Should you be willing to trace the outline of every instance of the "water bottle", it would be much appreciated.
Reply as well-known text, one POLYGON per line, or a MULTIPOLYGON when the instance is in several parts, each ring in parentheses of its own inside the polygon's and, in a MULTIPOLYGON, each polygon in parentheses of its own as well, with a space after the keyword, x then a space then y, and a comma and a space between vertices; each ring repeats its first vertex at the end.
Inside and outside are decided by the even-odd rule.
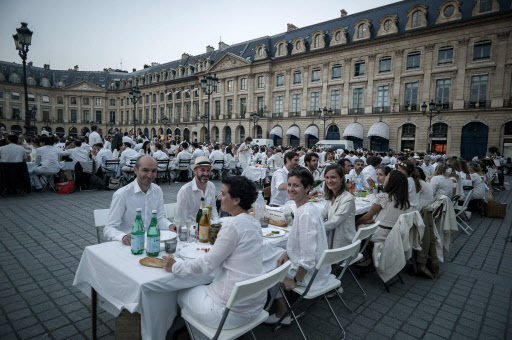
POLYGON ((356 192, 355 197, 361 197, 361 193, 363 188, 363 181, 361 177, 361 175, 359 175, 356 180, 356 192))
POLYGON ((136 213, 136 217, 134 225, 132 228, 131 237, 131 252, 135 255, 139 255, 143 253, 144 249, 144 238, 145 232, 141 214, 142 209, 137 207, 136 213))
POLYGON ((147 245, 146 252, 147 256, 158 257, 160 250, 160 231, 157 225, 157 211, 152 209, 152 216, 150 224, 147 231, 147 245))
POLYGON ((265 203, 265 201, 262 192, 263 191, 259 191, 257 200, 255 201, 254 208, 255 213, 254 216, 257 221, 261 223, 265 222, 264 221, 265 203))
POLYGON ((192 225, 189 231, 188 243, 196 243, 197 241, 197 229, 195 225, 192 225))

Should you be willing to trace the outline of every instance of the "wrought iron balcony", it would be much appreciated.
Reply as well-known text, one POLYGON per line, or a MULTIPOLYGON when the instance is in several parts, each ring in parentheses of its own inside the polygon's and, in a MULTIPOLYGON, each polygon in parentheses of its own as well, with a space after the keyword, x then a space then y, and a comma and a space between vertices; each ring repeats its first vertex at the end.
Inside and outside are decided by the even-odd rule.
POLYGON ((299 117, 301 116, 301 112, 300 111, 298 112, 289 112, 289 117, 299 117))
POLYGON ((277 113, 272 113, 272 118, 283 118, 283 112, 275 112, 277 113))
POLYGON ((512 98, 508 98, 510 99, 506 99, 504 100, 504 104, 503 106, 507 108, 508 108, 512 107, 512 98))
POLYGON ((490 108, 490 101, 485 100, 483 101, 465 101, 465 109, 475 109, 490 108))
POLYGON ((332 110, 332 116, 341 116, 341 110, 339 109, 334 109, 336 110, 332 110))
POLYGON ((349 114, 354 115, 360 115, 364 114, 364 108, 350 108, 349 110, 349 114))
POLYGON ((320 117, 320 112, 318 111, 307 111, 307 112, 306 116, 309 117, 320 117))
POLYGON ((420 110, 420 109, 419 105, 415 104, 408 104, 404 105, 400 105, 400 112, 415 112, 420 110))
POLYGON ((372 108, 372 113, 375 114, 389 113, 390 111, 389 106, 375 106, 373 107, 372 108))

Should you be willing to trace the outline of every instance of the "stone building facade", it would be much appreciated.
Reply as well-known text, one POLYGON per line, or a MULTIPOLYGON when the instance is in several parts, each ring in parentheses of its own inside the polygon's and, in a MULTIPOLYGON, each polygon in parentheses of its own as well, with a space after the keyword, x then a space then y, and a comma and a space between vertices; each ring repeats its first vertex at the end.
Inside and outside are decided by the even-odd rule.
MULTIPOLYGON (((130 73, 107 70, 101 72, 61 71, 29 66, 29 106, 37 106, 36 123, 39 132, 44 127, 60 134, 81 134, 95 122, 107 132, 114 125, 127 132, 133 129, 133 119, 137 118, 136 129, 148 135, 169 135, 178 140, 205 141, 206 123, 199 119, 208 111, 208 98, 200 88, 203 75, 216 74, 219 80, 218 90, 210 97, 211 141, 240 143, 246 137, 274 139, 274 144, 311 145, 322 139, 352 139, 355 145, 376 150, 427 150, 430 138, 433 150, 467 158, 484 154, 492 145, 512 157, 512 0, 432 1, 409 0, 336 19, 302 28, 289 24, 287 32, 232 45, 220 43, 218 49, 208 46, 205 54, 194 56, 184 53, 180 60, 150 66, 130 73), (142 91, 142 102, 137 103, 135 113, 128 94, 135 85, 142 91), (437 104, 438 115, 432 118, 432 133, 429 134, 430 101, 437 104), (255 112, 261 114, 256 124, 251 118, 255 112)), ((24 106, 20 64, 0 62, 0 126, 4 125, 8 131, 18 131, 23 124, 24 106)))

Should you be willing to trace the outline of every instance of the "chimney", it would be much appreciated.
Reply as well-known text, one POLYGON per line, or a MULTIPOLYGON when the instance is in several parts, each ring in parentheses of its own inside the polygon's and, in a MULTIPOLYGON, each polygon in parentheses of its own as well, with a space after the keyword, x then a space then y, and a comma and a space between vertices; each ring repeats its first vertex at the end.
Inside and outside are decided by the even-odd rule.
POLYGON ((299 28, 294 25, 295 24, 287 23, 287 24, 287 32, 289 32, 297 29, 299 28))
POLYGON ((75 65, 73 69, 75 71, 79 71, 79 66, 77 65, 75 65))
POLYGON ((209 44, 206 48, 206 53, 209 53, 214 52, 214 47, 213 47, 210 45, 209 44))
POLYGON ((345 9, 341 9, 343 10, 340 10, 340 17, 344 17, 348 15, 347 11, 345 9))
POLYGON ((44 69, 49 70, 50 68, 50 64, 44 64, 44 69))
POLYGON ((134 68, 133 67, 132 72, 136 72, 136 68, 134 68))
POLYGON ((144 64, 143 68, 146 69, 146 68, 150 68, 150 65, 146 64, 144 64))
POLYGON ((229 48, 229 45, 224 43, 225 42, 220 41, 219 44, 219 48, 217 49, 222 50, 223 50, 227 48, 228 46, 229 48))
POLYGON ((160 64, 156 62, 152 62, 151 65, 153 67, 160 65, 160 64))
POLYGON ((182 55, 182 59, 184 60, 190 57, 190 55, 189 54, 184 52, 182 55))
POLYGON ((31 61, 30 60, 27 64, 28 67, 32 67, 33 66, 33 62, 31 61))

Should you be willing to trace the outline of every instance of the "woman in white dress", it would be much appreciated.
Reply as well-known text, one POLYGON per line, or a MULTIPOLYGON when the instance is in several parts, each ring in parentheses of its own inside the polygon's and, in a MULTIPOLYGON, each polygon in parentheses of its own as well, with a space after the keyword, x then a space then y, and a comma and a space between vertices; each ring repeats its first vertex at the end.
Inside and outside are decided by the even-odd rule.
MULTIPOLYGON (((248 212, 257 197, 256 185, 243 176, 231 176, 224 179, 220 196, 222 210, 230 213, 232 217, 227 218, 218 234, 214 245, 209 252, 196 259, 177 262, 172 258, 164 256, 164 269, 180 277, 195 275, 215 273, 215 277, 211 285, 204 285, 182 290, 178 294, 178 304, 208 327, 217 327, 221 320, 224 310, 233 288, 236 283, 257 277, 264 273, 263 262, 254 259, 263 259, 263 241, 260 223, 253 218, 248 212)), ((224 325, 224 329, 233 329, 248 323, 262 311, 266 298, 266 292, 233 305, 224 325)))
POLYGON ((452 176, 453 169, 444 163, 441 163, 437 165, 430 183, 435 199, 440 196, 443 195, 450 197, 454 196, 456 193, 457 179, 452 176))
POLYGON ((409 201, 412 210, 418 210, 419 203, 420 199, 420 193, 421 189, 420 176, 416 167, 414 163, 410 160, 406 160, 398 162, 398 170, 407 176, 408 185, 409 201))
POLYGON ((482 172, 480 165, 473 162, 469 164, 469 168, 471 173, 470 175, 472 179, 473 189, 472 200, 480 200, 485 199, 486 190, 485 181, 486 177, 482 172))
MULTIPOLYGON (((308 194, 314 182, 311 172, 307 169, 303 167, 298 167, 289 172, 288 179, 288 193, 290 200, 295 201, 297 208, 295 213, 292 227, 290 229, 286 250, 278 260, 278 267, 289 260, 293 263, 283 283, 284 289, 290 291, 299 285, 306 286, 309 284, 318 262, 325 249, 328 249, 327 239, 322 217, 320 210, 314 204, 309 202, 308 194)), ((333 275, 330 275, 331 268, 328 266, 320 269, 310 289, 312 291, 317 290, 325 286, 333 275)), ((276 323, 287 311, 287 307, 283 297, 276 298, 277 308, 275 314, 270 315, 265 323, 271 324, 276 323)), ((282 320, 283 324, 287 325, 291 323, 291 318, 288 316, 282 320)))

